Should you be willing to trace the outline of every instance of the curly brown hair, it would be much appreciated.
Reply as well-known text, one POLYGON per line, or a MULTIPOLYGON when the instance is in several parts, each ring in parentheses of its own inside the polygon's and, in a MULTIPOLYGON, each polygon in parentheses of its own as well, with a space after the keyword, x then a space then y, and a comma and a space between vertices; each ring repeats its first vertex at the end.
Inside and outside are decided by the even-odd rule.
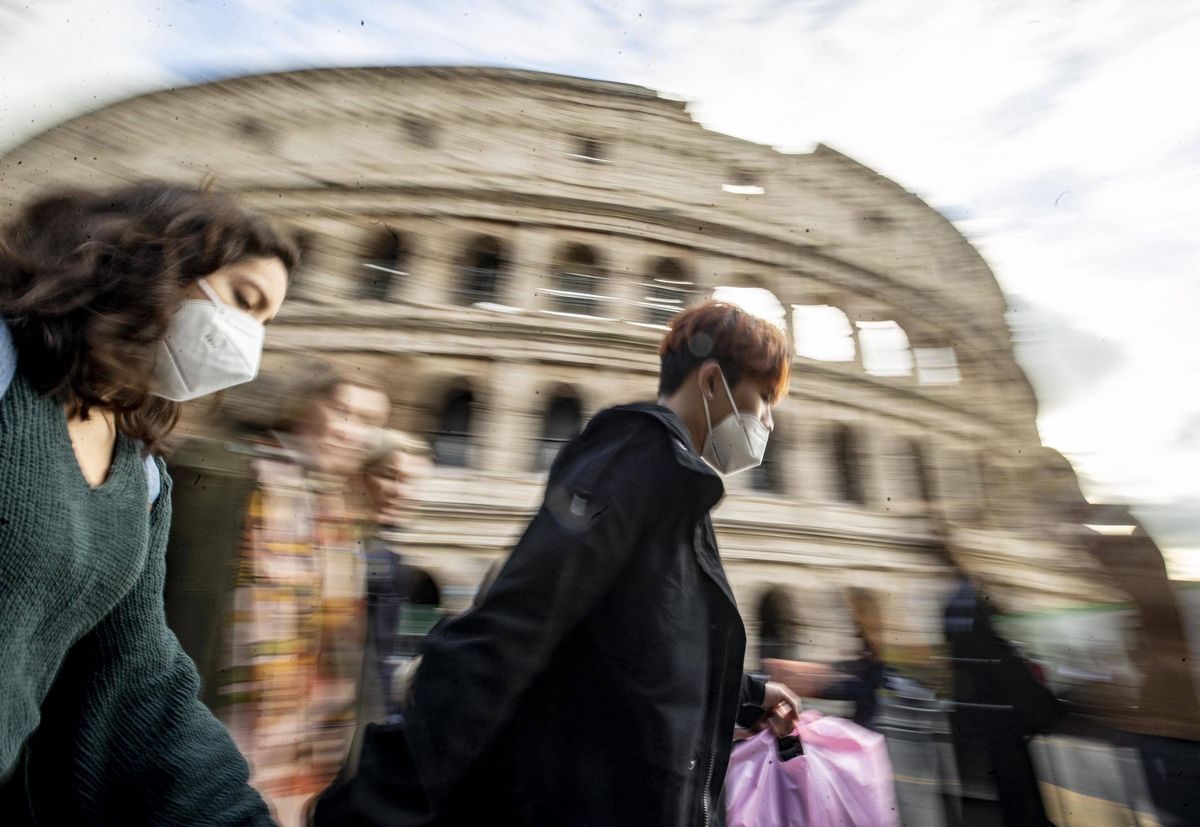
POLYGON ((156 182, 142 182, 105 191, 65 190, 39 196, 0 232, 0 314, 10 329, 18 354, 18 371, 38 392, 64 404, 69 415, 86 417, 92 407, 113 410, 118 429, 153 450, 176 424, 180 405, 149 393, 157 347, 186 291, 199 279, 233 262, 256 258, 279 258, 290 273, 299 260, 296 247, 260 217, 244 211, 229 197, 207 190, 156 182))

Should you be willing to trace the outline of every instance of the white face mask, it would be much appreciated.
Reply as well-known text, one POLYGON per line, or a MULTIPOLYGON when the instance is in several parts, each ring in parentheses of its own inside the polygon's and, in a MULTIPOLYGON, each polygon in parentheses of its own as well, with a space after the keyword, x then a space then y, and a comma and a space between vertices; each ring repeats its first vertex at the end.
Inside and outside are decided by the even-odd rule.
POLYGON ((182 402, 250 381, 256 377, 260 365, 265 333, 263 325, 247 313, 224 304, 203 278, 196 282, 208 300, 186 300, 178 308, 159 347, 151 388, 153 394, 175 401, 182 402))
POLYGON ((770 433, 765 424, 755 415, 738 411, 726 379, 721 371, 722 382, 733 411, 714 428, 711 421, 707 398, 702 395, 709 432, 703 448, 702 456, 711 466, 723 475, 727 476, 756 467, 762 463, 770 433))

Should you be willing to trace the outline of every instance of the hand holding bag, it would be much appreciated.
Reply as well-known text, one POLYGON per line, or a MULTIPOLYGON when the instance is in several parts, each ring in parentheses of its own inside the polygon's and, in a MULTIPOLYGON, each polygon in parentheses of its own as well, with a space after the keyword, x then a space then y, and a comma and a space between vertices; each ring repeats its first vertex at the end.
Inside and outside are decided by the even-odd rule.
POLYGON ((898 827, 900 820, 894 792, 891 766, 883 736, 841 718, 825 717, 815 710, 803 713, 795 731, 804 753, 783 762, 775 737, 768 731, 760 732, 734 749, 726 776, 725 795, 728 827, 898 827))

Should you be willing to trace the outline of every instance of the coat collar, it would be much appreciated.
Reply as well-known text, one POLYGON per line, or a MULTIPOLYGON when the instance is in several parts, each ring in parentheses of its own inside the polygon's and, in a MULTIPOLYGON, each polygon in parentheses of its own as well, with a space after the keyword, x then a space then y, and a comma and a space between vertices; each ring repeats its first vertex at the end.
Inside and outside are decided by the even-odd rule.
POLYGON ((608 418, 623 417, 648 417, 654 420, 667 431, 674 443, 675 450, 673 454, 678 465, 686 471, 696 475, 704 493, 697 503, 707 512, 719 502, 725 493, 722 477, 704 460, 694 446, 689 432, 680 417, 670 409, 654 403, 633 403, 608 409, 596 415, 593 422, 598 424, 608 418))

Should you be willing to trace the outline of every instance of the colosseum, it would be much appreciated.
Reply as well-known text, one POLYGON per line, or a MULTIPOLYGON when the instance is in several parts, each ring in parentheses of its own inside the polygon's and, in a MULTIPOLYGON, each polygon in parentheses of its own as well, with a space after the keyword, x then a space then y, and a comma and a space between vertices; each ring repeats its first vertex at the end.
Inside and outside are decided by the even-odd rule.
POLYGON ((487 566, 510 547, 537 503, 554 452, 599 408, 655 395, 658 339, 673 312, 714 293, 750 305, 788 330, 794 345, 794 378, 763 467, 734 479, 715 517, 726 565, 753 639, 802 657, 837 658, 852 644, 844 591, 852 584, 878 593, 895 650, 918 659, 938 643, 947 570, 930 549, 943 537, 1010 611, 1038 612, 1127 599, 1082 538, 1084 501, 1066 460, 1039 442, 1036 399, 1012 352, 1002 292, 984 260, 946 219, 902 187, 827 146, 793 155, 704 129, 684 103, 635 86, 513 70, 438 68, 301 70, 147 94, 73 119, 0 158, 6 210, 48 184, 102 184, 147 176, 192 183, 207 177, 262 209, 295 234, 305 256, 288 304, 269 334, 266 367, 299 354, 324 353, 368 366, 390 379, 396 427, 429 437, 437 458, 406 552, 437 579, 450 607, 464 605, 487 566))

